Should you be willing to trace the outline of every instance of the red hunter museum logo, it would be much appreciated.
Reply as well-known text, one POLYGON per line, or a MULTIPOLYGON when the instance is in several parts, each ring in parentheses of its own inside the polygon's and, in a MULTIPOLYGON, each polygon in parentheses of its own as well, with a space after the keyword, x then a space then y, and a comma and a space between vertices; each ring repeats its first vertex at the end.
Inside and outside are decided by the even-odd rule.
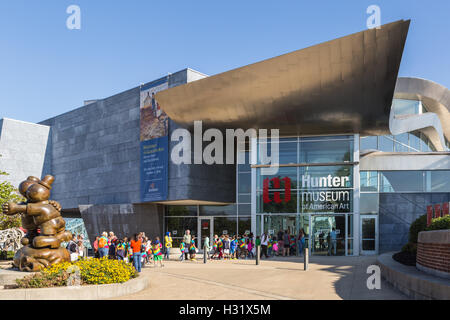
POLYGON ((265 204, 269 203, 273 201, 276 203, 289 202, 291 199, 291 178, 287 177, 281 179, 278 177, 276 177, 271 179, 269 178, 264 179, 263 184, 263 201, 265 204), (273 189, 280 189, 281 183, 281 181, 284 181, 284 190, 285 196, 283 200, 282 201, 280 194, 282 193, 279 191, 275 191, 273 196, 273 200, 269 198, 269 185, 271 181, 273 184, 273 189))

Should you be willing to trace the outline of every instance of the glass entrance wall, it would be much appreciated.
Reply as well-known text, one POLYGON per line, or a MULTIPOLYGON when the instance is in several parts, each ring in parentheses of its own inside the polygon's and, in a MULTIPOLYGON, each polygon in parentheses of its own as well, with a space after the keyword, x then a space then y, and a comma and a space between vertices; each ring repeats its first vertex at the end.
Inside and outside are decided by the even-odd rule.
MULTIPOLYGON (((287 232, 297 239, 302 228, 306 236, 306 243, 313 254, 353 255, 353 229, 354 165, 353 161, 355 136, 334 136, 332 137, 315 137, 281 138, 279 144, 281 166, 276 174, 266 175, 262 165, 254 165, 255 175, 255 201, 256 231, 258 235, 263 231, 276 237, 279 231, 287 232)), ((266 150, 269 156, 271 148, 269 143, 265 148, 258 147, 258 152, 266 150)))
MULTIPOLYGON (((191 206, 179 205, 172 205, 166 206, 165 212, 164 227, 165 232, 170 231, 174 242, 173 246, 178 248, 186 230, 189 229, 192 235, 203 240, 204 234, 209 231, 203 229, 202 221, 206 219, 211 219, 210 227, 212 233, 220 235, 227 233, 229 235, 238 235, 251 232, 251 168, 249 160, 249 153, 248 146, 244 145, 237 157, 245 159, 245 164, 237 164, 236 177, 237 184, 236 193, 236 203, 227 205, 213 206, 203 206, 195 205, 191 206)), ((197 241, 197 246, 202 242, 197 241)))

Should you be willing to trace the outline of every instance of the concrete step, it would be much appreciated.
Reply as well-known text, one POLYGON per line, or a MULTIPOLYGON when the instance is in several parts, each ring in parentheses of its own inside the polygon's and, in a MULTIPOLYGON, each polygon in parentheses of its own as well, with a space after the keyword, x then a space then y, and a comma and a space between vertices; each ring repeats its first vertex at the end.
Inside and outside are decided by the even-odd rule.
POLYGON ((0 261, 0 269, 9 269, 13 267, 13 262, 11 261, 0 261))
POLYGON ((32 273, 23 272, 13 269, 0 269, 0 286, 16 284, 15 280, 18 279, 24 278, 26 276, 31 274, 32 273))

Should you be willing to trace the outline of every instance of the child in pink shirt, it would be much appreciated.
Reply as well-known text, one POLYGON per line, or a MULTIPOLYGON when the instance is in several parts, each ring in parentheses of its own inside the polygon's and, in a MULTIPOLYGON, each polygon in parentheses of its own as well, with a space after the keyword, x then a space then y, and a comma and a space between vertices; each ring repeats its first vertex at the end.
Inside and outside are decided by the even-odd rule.
POLYGON ((278 253, 278 243, 276 242, 273 243, 273 247, 272 254, 274 255, 278 253))

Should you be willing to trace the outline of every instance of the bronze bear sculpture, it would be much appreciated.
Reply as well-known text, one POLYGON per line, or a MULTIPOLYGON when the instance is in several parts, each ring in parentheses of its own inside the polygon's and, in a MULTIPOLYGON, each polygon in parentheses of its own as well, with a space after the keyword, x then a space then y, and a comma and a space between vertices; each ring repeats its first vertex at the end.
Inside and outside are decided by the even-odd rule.
POLYGON ((61 207, 59 203, 53 200, 49 200, 51 187, 55 179, 52 175, 47 175, 41 180, 35 177, 29 177, 19 185, 19 192, 27 199, 26 203, 17 204, 12 202, 5 203, 2 207, 3 214, 12 215, 21 214, 22 225, 28 232, 21 242, 24 247, 17 251, 14 257, 14 266, 18 268, 22 271, 31 272, 38 271, 53 264, 66 261, 70 263, 70 255, 67 249, 61 247, 61 242, 72 240, 72 234, 65 230, 65 222, 60 213, 61 207))

